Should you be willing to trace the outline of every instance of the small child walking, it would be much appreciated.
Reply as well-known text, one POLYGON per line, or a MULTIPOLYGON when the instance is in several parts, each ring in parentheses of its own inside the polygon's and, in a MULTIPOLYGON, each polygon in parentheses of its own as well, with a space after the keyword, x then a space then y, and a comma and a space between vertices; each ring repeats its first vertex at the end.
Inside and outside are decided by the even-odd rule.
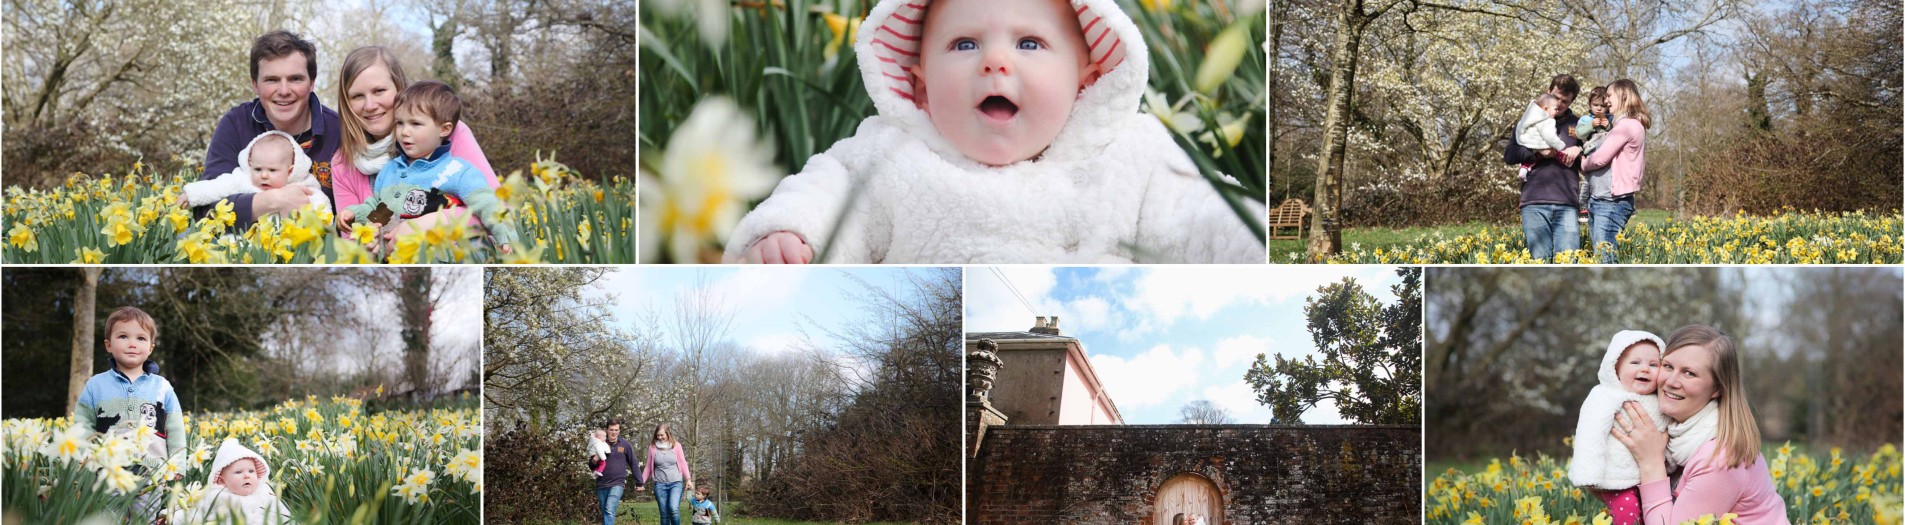
POLYGON ((691 524, 711 524, 721 521, 715 503, 710 499, 708 487, 704 486, 699 488, 694 492, 691 504, 691 524))

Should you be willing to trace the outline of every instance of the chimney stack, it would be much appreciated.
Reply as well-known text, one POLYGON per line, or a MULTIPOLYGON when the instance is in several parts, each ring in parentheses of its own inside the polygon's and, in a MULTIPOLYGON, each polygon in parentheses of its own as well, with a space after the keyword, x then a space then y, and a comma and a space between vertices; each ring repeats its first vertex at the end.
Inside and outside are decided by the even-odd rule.
POLYGON ((1060 335, 1058 324, 1058 318, 1055 316, 1048 317, 1044 316, 1037 316, 1035 326, 1030 329, 1031 333, 1050 335, 1060 335))

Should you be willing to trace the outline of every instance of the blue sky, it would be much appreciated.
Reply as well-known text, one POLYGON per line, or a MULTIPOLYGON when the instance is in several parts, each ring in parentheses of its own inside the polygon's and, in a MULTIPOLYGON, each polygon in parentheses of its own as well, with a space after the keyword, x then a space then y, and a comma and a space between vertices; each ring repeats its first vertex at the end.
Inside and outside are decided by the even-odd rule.
POLYGON ((812 320, 807 331, 816 343, 824 344, 827 338, 823 330, 856 320, 860 316, 859 305, 847 295, 861 289, 848 276, 855 276, 879 287, 891 289, 904 285, 907 273, 924 270, 905 268, 826 268, 793 266, 685 267, 624 266, 612 272, 599 282, 595 294, 613 292, 617 299, 610 309, 619 327, 628 328, 647 311, 657 311, 664 331, 674 318, 676 295, 695 289, 700 278, 737 311, 729 339, 757 352, 770 353, 786 352, 800 342, 802 317, 812 320))
MULTIPOLYGON (((1305 299, 1321 286, 1351 276, 1385 304, 1396 301, 1389 288, 1398 281, 1392 267, 1360 266, 1201 266, 1107 267, 973 266, 966 269, 966 331, 1021 331, 1032 327, 1035 315, 1059 316, 1062 334, 1080 339, 1092 364, 1128 424, 1164 424, 1177 422, 1182 405, 1207 398, 1225 409, 1237 423, 1268 423, 1271 412, 1257 402, 1243 375, 1259 352, 1295 357, 1316 352, 1302 320, 1305 299), (1007 280, 1025 299, 1024 303, 1005 286, 1007 280)), ((1301 419, 1312 424, 1344 423, 1330 403, 1306 411, 1301 419)))

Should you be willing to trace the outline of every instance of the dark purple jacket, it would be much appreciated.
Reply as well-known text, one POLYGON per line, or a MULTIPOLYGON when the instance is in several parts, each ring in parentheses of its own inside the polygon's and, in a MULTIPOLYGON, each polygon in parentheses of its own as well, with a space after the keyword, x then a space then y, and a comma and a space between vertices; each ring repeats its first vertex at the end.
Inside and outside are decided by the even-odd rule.
MULTIPOLYGON (((204 170, 197 180, 209 180, 233 171, 239 166, 238 154, 258 135, 275 129, 269 121, 259 100, 255 99, 232 108, 218 121, 204 161, 204 170)), ((320 183, 327 198, 332 198, 330 164, 341 140, 339 116, 333 109, 323 106, 314 92, 309 99, 312 110, 312 128, 308 134, 296 134, 305 152, 312 160, 312 174, 320 183)), ((252 210, 252 194, 230 196, 237 219, 233 227, 241 232, 256 220, 252 210)), ((215 204, 193 208, 195 217, 204 217, 215 204)))
MULTIPOLYGON (((1554 204, 1580 207, 1579 192, 1578 158, 1575 164, 1563 165, 1553 158, 1538 157, 1531 150, 1510 139, 1502 159, 1508 165, 1518 165, 1533 161, 1535 165, 1521 185, 1520 207, 1532 204, 1554 204)), ((1580 140, 1572 134, 1579 117, 1571 110, 1556 118, 1557 134, 1568 147, 1580 146, 1580 140)))
POLYGON ((626 438, 618 436, 617 440, 610 444, 610 452, 606 460, 607 464, 604 468, 600 477, 596 479, 596 488, 610 488, 623 486, 626 479, 632 476, 636 478, 636 487, 645 486, 645 481, 640 478, 640 471, 635 449, 626 438))

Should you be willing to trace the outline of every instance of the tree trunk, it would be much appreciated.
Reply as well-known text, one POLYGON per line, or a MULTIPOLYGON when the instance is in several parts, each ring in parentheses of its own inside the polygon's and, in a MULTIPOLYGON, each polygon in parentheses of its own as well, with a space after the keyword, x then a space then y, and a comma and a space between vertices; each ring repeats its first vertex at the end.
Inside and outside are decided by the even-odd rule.
POLYGON ((1313 262, 1341 251, 1340 211, 1349 113, 1359 55, 1360 41, 1367 23, 1375 16, 1363 14, 1361 0, 1342 0, 1337 10, 1337 29, 1332 53, 1331 80, 1324 126, 1325 139, 1315 186, 1315 204, 1307 253, 1313 262))
POLYGON ((421 391, 429 387, 429 363, 432 304, 431 298, 432 282, 431 269, 426 267, 404 267, 401 272, 398 292, 404 327, 402 331, 404 368, 404 377, 412 390, 421 391))
MULTIPOLYGON (((1267 124, 1267 146, 1266 174, 1271 177, 1277 177, 1276 163, 1279 97, 1278 84, 1277 58, 1280 51, 1282 29, 1282 20, 1285 2, 1279 2, 1271 7, 1269 22, 1269 72, 1266 90, 1268 95, 1267 124)), ((1289 186, 1286 178, 1284 186, 1284 197, 1289 198, 1289 186)), ((1268 204, 1275 206, 1274 202, 1268 204)))
POLYGON ((93 372, 93 342, 95 338, 95 327, 97 285, 102 271, 101 267, 86 267, 80 269, 81 281, 74 298, 73 313, 73 323, 69 385, 64 414, 71 414, 75 407, 77 400, 93 372))
POLYGON ((434 58, 433 70, 436 78, 446 82, 454 88, 461 88, 461 76, 457 70, 453 49, 454 39, 459 27, 458 20, 461 11, 450 15, 439 25, 433 28, 432 47, 434 58))

